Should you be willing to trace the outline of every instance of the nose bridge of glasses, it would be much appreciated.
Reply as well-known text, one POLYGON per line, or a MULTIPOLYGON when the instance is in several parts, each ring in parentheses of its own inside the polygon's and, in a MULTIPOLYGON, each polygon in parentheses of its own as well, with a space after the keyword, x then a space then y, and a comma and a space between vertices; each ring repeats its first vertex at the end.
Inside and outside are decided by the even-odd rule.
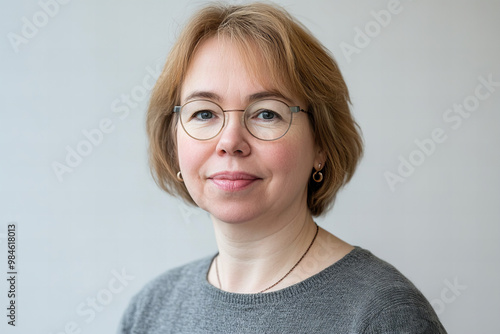
POLYGON ((246 128, 246 125, 244 120, 245 110, 243 109, 225 109, 227 110, 222 110, 225 116, 224 119, 225 117, 223 128, 225 128, 229 125, 230 119, 229 115, 234 112, 238 112, 241 113, 240 117, 237 118, 237 121, 239 121, 239 126, 246 128))
POLYGON ((227 110, 223 110, 223 112, 245 112, 245 110, 243 109, 225 109, 227 110))

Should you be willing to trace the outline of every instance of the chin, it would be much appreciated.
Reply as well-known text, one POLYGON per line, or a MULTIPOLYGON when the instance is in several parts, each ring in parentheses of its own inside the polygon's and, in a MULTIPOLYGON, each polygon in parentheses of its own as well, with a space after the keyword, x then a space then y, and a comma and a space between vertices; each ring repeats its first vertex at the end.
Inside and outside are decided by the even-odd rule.
POLYGON ((248 205, 242 205, 239 203, 223 203, 219 205, 208 205, 209 207, 203 209, 210 213, 211 216, 220 221, 231 224, 240 224, 251 221, 257 218, 262 215, 262 208, 257 209, 253 208, 248 205))

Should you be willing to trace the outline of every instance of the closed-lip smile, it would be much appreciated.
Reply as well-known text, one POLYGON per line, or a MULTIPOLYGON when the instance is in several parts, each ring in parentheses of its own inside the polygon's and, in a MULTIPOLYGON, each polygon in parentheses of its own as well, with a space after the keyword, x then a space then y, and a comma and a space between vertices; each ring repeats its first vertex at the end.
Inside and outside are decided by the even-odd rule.
POLYGON ((225 171, 221 172, 218 172, 211 175, 208 178, 216 187, 222 190, 232 192, 243 190, 251 186, 255 182, 262 179, 254 175, 245 172, 231 171, 225 171))

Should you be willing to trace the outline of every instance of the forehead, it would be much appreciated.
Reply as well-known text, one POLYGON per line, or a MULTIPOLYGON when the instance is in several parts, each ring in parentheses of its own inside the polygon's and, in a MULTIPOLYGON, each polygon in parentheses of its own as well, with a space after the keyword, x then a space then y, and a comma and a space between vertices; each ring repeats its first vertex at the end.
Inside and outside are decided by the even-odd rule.
POLYGON ((214 36, 200 43, 197 47, 188 67, 181 89, 181 102, 185 102, 195 92, 209 92, 224 98, 230 96, 238 96, 242 98, 261 92, 273 92, 285 97, 290 95, 284 85, 273 82, 268 63, 256 45, 248 41, 243 45, 227 37, 219 36, 214 36))

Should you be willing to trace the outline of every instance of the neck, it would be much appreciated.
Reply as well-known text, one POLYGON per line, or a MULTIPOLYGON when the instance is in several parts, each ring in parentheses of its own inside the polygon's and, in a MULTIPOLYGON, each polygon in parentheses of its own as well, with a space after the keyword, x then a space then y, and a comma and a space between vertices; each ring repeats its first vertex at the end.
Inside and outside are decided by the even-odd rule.
MULTIPOLYGON (((212 216, 219 250, 217 262, 221 287, 213 267, 208 279, 216 286, 230 292, 247 293, 255 293, 267 288, 275 283, 288 273, 307 250, 316 233, 316 226, 309 212, 305 209, 302 214, 277 219, 277 216, 270 219, 235 224, 231 224, 220 221, 212 216)), ((295 283, 298 278, 291 275, 268 291, 276 290, 295 283)))

